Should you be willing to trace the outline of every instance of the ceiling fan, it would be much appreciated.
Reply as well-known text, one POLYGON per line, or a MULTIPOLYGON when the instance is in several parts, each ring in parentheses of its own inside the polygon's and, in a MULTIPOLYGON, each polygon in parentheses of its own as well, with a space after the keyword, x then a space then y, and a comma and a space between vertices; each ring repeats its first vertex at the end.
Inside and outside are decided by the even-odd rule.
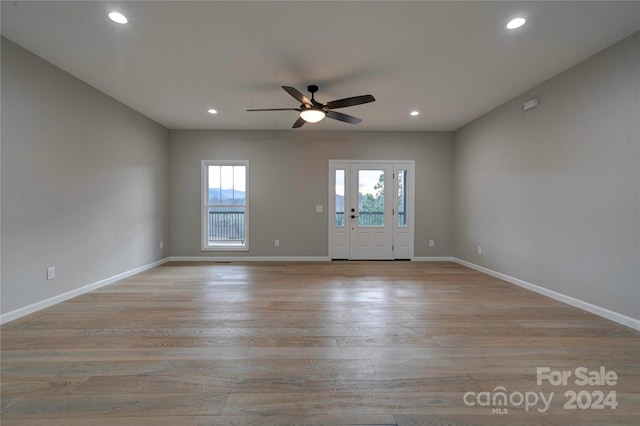
POLYGON ((297 121, 293 124, 293 128, 298 128, 302 126, 307 122, 314 123, 319 121, 326 117, 351 124, 358 124, 362 121, 360 118, 334 111, 333 109, 343 108, 368 103, 376 100, 371 94, 346 98, 332 101, 325 103, 321 103, 315 100, 314 95, 318 90, 318 85, 310 85, 306 88, 311 94, 311 99, 308 98, 299 91, 293 87, 287 86, 281 86, 285 91, 301 103, 299 108, 250 109, 246 111, 298 111, 300 115, 297 121))

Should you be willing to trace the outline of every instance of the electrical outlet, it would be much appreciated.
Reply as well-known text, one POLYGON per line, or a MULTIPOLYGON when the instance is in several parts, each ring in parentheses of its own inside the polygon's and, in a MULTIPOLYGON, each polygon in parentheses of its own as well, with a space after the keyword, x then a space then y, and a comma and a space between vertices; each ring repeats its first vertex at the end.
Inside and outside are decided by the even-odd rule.
POLYGON ((429 240, 429 247, 434 247, 435 245, 435 241, 433 240, 429 240))
POLYGON ((55 267, 53 266, 47 268, 47 280, 51 280, 55 279, 55 267))
POLYGON ((276 246, 274 247, 278 247, 280 246, 280 242, 279 240, 275 240, 274 245, 276 246))
POLYGON ((316 205, 316 212, 323 212, 323 205, 316 205))
POLYGON ((159 245, 160 249, 163 249, 164 246, 163 241, 160 241, 159 245))
POLYGON ((477 248, 477 253, 480 255, 482 255, 482 247, 480 244, 477 248))

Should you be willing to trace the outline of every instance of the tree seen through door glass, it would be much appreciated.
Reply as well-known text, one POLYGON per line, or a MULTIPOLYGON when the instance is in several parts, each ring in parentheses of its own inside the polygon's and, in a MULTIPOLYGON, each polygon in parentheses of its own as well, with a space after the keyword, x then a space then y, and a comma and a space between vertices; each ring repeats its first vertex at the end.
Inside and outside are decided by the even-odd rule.
POLYGON ((384 227, 384 181, 385 179, 384 170, 358 170, 358 184, 359 188, 358 199, 358 223, 359 227, 384 227))

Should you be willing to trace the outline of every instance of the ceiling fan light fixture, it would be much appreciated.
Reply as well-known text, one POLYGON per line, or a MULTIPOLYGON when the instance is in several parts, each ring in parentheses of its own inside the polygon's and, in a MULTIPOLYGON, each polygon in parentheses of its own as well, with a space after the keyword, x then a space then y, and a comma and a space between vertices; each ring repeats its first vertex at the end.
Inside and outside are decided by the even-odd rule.
POLYGON ((324 111, 317 109, 306 109, 300 112, 300 117, 306 121, 306 122, 315 123, 321 121, 325 116, 326 115, 324 111))

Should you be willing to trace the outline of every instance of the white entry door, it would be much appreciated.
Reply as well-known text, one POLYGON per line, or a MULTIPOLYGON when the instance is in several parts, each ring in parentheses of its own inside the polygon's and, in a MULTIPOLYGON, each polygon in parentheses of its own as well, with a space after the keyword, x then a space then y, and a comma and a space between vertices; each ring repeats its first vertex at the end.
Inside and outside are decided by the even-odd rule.
POLYGON ((369 162, 357 161, 347 162, 332 160, 330 164, 329 236, 330 257, 334 259, 369 260, 410 259, 413 255, 413 191, 407 191, 412 188, 413 162, 369 162))
POLYGON ((348 223, 350 234, 350 252, 349 259, 356 260, 393 259, 392 209, 393 187, 393 165, 387 164, 351 164, 350 201, 348 214, 348 223))

